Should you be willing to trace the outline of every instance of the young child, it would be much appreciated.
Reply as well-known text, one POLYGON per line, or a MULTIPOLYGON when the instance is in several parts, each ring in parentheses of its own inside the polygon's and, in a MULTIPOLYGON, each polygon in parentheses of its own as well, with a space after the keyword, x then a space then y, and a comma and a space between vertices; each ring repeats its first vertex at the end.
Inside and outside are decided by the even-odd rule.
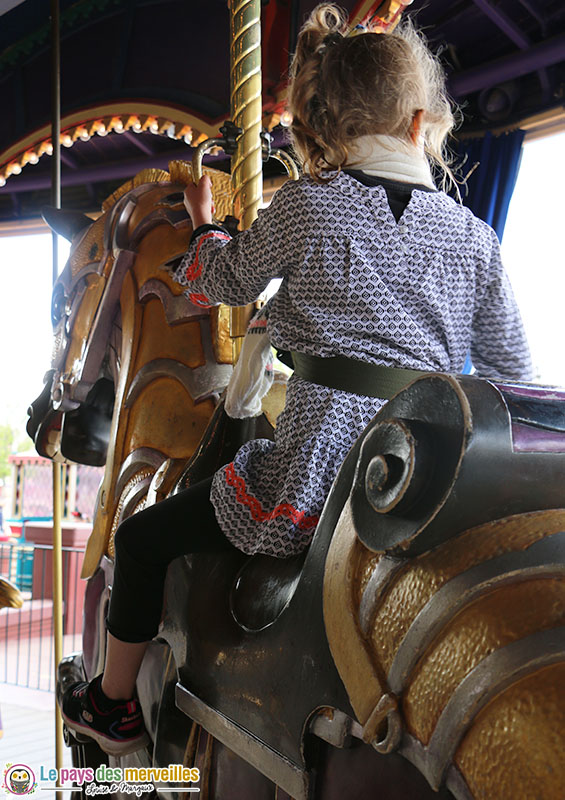
POLYGON ((212 222, 209 179, 185 190, 185 202, 195 228, 189 250, 175 276, 195 304, 205 306, 221 302, 236 306, 255 300, 273 277, 283 281, 269 308, 268 331, 274 346, 294 353, 296 371, 289 381, 286 406, 276 425, 275 441, 253 440, 242 446, 233 460, 213 477, 124 521, 117 532, 114 584, 108 618, 108 646, 104 675, 70 688, 62 699, 62 714, 69 728, 90 736, 113 755, 141 747, 146 740, 139 706, 133 698, 137 673, 148 642, 156 635, 161 616, 164 580, 169 562, 180 554, 235 548, 285 558, 306 549, 312 539, 325 500, 338 469, 356 439, 385 402, 414 376, 404 370, 460 372, 469 351, 478 374, 494 378, 531 379, 530 358, 521 321, 500 257, 498 240, 492 229, 433 185, 430 162, 447 169, 441 152, 453 122, 440 67, 409 24, 389 35, 367 33, 345 38, 345 23, 336 6, 317 7, 300 33, 293 64, 289 94, 294 147, 303 165, 304 177, 284 184, 250 229, 234 238, 212 222))

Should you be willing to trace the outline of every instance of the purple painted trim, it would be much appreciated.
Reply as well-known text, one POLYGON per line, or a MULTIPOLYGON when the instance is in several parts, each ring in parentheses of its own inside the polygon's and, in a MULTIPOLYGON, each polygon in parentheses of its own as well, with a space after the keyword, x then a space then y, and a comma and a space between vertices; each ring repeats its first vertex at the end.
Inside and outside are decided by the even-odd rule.
POLYGON ((473 0, 476 6, 497 25, 498 28, 504 32, 507 37, 522 49, 527 49, 530 45, 530 38, 499 8, 493 6, 490 0, 473 0))
POLYGON ((512 439, 514 452, 524 453, 529 452, 540 452, 565 453, 565 433, 560 433, 556 431, 551 431, 519 423, 512 422, 512 439))
POLYGON ((538 5, 538 0, 517 0, 537 21, 540 25, 542 32, 545 36, 547 29, 547 22, 537 5, 538 5))
POLYGON ((121 135, 128 141, 134 145, 138 149, 148 156, 153 157, 156 155, 155 150, 150 147, 144 139, 145 138, 141 136, 126 129, 121 135))
MULTIPOLYGON (((61 178, 62 186, 69 186, 93 183, 123 178, 127 179, 144 169, 155 168, 168 170, 169 161, 180 160, 191 161, 194 149, 187 145, 185 150, 181 147, 164 153, 147 155, 143 157, 102 164, 100 166, 78 167, 70 172, 64 170, 61 178)), ((0 195, 7 195, 51 188, 51 174, 33 175, 31 167, 27 166, 25 174, 9 177, 5 187, 0 188, 0 195)), ((216 155, 207 155, 203 158, 205 164, 212 167, 226 161, 228 157, 223 151, 216 155)), ((288 135, 286 131, 276 131, 273 137, 272 147, 281 147, 288 144, 288 135)), ((131 133, 132 141, 137 135, 131 133)), ((126 136, 130 132, 126 132, 121 136, 126 136)), ((97 145, 103 143, 95 141, 97 145)))
POLYGON ((552 399, 565 401, 565 388, 549 386, 537 386, 532 384, 528 385, 494 383, 496 387, 505 394, 515 395, 523 397, 528 397, 538 399, 552 399))
POLYGON ((560 34, 528 49, 467 70, 452 76, 449 81, 449 92, 456 97, 461 97, 471 93, 538 70, 565 60, 565 34, 560 34))
MULTIPOLYGON (((65 172, 62 176, 62 186, 69 186, 78 185, 88 182, 96 183, 121 178, 126 179, 145 169, 156 168, 167 170, 170 161, 184 159, 190 162, 192 151, 187 145, 186 154, 180 149, 157 156, 122 161, 99 166, 88 167, 69 173, 65 172)), ((0 193, 34 191, 49 188, 51 181, 49 173, 39 176, 18 176, 9 178, 4 188, 0 189, 0 193)))
MULTIPOLYGON (((187 146, 186 151, 179 149, 158 155, 110 163, 105 165, 83 168, 70 172, 63 172, 62 179, 62 186, 69 186, 80 185, 84 183, 94 183, 122 178, 127 179, 131 177, 142 170, 151 168, 168 170, 169 161, 180 160, 191 161, 193 150, 187 146)), ((51 186, 51 179, 49 174, 30 177, 26 176, 13 176, 8 179, 5 187, 0 188, 0 194, 17 193, 47 189, 51 186)), ((225 160, 223 156, 205 156, 205 163, 210 166, 225 160)))

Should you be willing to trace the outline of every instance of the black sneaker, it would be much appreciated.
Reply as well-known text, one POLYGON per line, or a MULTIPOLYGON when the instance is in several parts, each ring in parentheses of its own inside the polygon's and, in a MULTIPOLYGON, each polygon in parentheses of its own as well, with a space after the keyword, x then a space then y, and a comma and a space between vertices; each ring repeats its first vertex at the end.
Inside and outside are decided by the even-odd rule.
POLYGON ((62 718, 69 729, 81 736, 86 736, 96 741, 103 751, 111 755, 123 755, 137 751, 149 743, 149 738, 146 732, 139 702, 135 699, 125 702, 118 701, 108 710, 102 710, 96 700, 100 688, 101 674, 89 682, 73 683, 64 693, 60 702, 62 718))

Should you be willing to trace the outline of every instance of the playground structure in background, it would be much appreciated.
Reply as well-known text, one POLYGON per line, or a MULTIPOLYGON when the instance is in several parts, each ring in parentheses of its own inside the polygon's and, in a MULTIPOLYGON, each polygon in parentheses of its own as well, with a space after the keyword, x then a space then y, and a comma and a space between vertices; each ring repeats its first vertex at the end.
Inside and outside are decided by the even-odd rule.
MULTIPOLYGON (((48 459, 35 455, 17 454, 9 457, 12 470, 11 490, 0 543, 0 681, 14 685, 50 691, 54 690, 54 677, 51 669, 54 603, 52 567, 53 559, 53 519, 52 466, 48 459)), ((99 467, 67 463, 63 467, 63 499, 64 517, 62 523, 62 621, 66 649, 75 649, 79 644, 82 626, 85 583, 80 580, 86 542, 91 532, 97 492, 103 472, 99 467)))
MULTIPOLYGON (((8 460, 12 469, 12 487, 10 507, 8 511, 4 510, 4 521, 9 526, 12 536, 20 536, 27 521, 51 521, 53 514, 52 478, 51 460, 31 453, 10 455, 8 460)), ((93 519, 96 497, 103 472, 102 468, 82 464, 64 463, 63 468, 63 519, 79 519, 89 522, 93 519)))
MULTIPOLYGON (((30 592, 32 588, 35 537, 30 539, 26 531, 40 523, 51 523, 53 518, 52 468, 49 458, 31 454, 14 454, 8 459, 12 469, 10 506, 3 509, 3 524, 0 533, 0 541, 5 543, 0 573, 9 579, 23 592, 30 592)), ((62 467, 63 476, 62 491, 63 520, 72 526, 78 522, 92 523, 97 495, 103 472, 101 468, 81 464, 65 463, 62 467)), ((52 544, 48 533, 42 539, 42 545, 52 544)), ((66 542, 70 547, 77 542, 66 542)))

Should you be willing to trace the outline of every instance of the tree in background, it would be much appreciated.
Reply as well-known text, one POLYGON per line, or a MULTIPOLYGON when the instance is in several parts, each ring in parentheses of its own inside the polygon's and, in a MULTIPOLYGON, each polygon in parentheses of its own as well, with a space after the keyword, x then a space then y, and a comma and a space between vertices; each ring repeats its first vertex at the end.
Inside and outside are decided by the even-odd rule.
POLYGON ((0 424, 0 479, 6 479, 11 473, 11 468, 8 461, 8 457, 15 452, 19 452, 30 449, 32 445, 31 441, 28 436, 22 437, 22 432, 9 424, 0 424))

